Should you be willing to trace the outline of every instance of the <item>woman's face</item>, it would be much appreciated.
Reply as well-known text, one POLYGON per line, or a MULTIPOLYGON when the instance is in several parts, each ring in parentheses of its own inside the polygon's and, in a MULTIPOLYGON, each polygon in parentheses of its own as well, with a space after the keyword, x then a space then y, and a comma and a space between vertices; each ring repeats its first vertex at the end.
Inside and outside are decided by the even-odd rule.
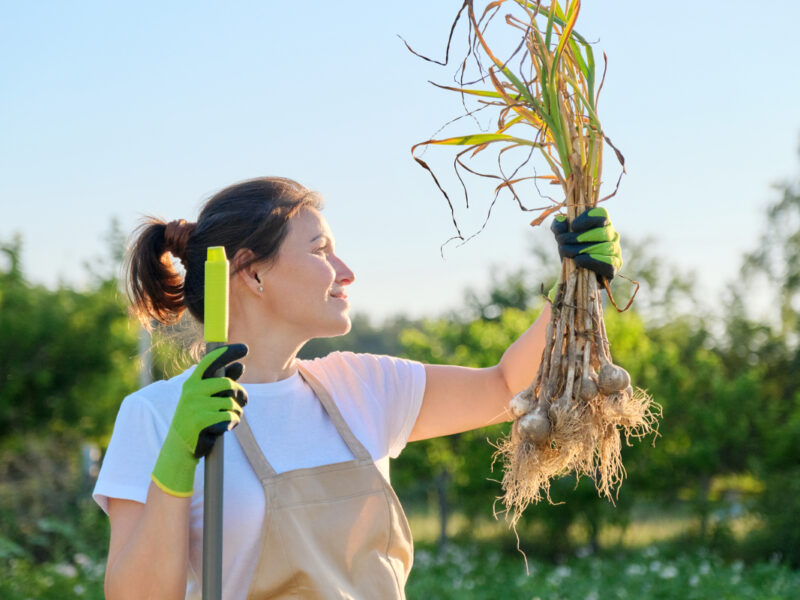
POLYGON ((329 337, 346 334, 350 329, 349 306, 344 288, 353 282, 354 274, 335 253, 335 243, 329 226, 318 210, 307 207, 302 209, 290 220, 287 234, 282 243, 275 261, 272 266, 259 271, 262 282, 265 307, 276 319, 308 339, 315 337, 329 337))

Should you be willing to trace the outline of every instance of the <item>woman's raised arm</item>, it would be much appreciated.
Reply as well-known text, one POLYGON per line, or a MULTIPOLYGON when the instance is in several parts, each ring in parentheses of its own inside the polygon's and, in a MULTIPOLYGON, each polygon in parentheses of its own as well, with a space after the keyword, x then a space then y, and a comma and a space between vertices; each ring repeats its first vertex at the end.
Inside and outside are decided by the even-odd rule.
POLYGON ((510 398, 533 382, 544 349, 546 328, 550 317, 550 306, 548 302, 536 320, 505 352, 497 366, 486 368, 473 368, 444 365, 425 365, 426 383, 422 406, 409 440, 413 441, 457 433, 511 420, 513 416, 507 411, 510 398))

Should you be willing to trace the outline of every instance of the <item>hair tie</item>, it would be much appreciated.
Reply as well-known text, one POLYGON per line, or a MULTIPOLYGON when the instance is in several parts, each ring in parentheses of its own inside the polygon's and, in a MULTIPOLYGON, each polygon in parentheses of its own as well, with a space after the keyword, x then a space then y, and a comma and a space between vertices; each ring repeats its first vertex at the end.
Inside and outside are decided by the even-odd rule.
POLYGON ((183 263, 185 256, 186 248, 188 240, 197 225, 194 223, 187 223, 185 219, 180 219, 169 222, 166 226, 164 235, 165 239, 165 249, 171 253, 183 263))

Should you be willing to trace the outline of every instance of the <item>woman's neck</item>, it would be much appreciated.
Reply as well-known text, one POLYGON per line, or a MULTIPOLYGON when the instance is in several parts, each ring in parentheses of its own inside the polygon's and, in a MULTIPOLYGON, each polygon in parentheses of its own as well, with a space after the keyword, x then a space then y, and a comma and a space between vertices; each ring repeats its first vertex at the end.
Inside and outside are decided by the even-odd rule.
POLYGON ((297 354, 307 340, 298 340, 281 335, 277 332, 269 333, 261 333, 270 330, 238 331, 232 327, 229 338, 232 343, 245 343, 248 347, 248 354, 241 361, 245 366, 245 373, 237 380, 241 383, 270 383, 288 378, 296 372, 295 358, 297 354))

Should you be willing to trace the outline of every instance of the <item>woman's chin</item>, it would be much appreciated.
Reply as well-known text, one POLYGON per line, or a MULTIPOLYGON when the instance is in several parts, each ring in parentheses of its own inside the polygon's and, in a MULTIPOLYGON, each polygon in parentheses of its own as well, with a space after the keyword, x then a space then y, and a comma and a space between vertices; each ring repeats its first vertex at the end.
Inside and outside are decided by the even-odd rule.
POLYGON ((340 336, 345 335, 351 331, 352 327, 352 323, 349 314, 345 313, 341 321, 341 331, 334 335, 340 336))
POLYGON ((351 321, 349 314, 345 313, 340 315, 334 320, 329 321, 324 327, 320 327, 318 333, 313 337, 323 338, 336 337, 345 335, 350 332, 352 327, 351 321))
POLYGON ((352 324, 349 315, 346 315, 346 321, 343 332, 339 335, 345 335, 350 332, 352 328, 352 324))

